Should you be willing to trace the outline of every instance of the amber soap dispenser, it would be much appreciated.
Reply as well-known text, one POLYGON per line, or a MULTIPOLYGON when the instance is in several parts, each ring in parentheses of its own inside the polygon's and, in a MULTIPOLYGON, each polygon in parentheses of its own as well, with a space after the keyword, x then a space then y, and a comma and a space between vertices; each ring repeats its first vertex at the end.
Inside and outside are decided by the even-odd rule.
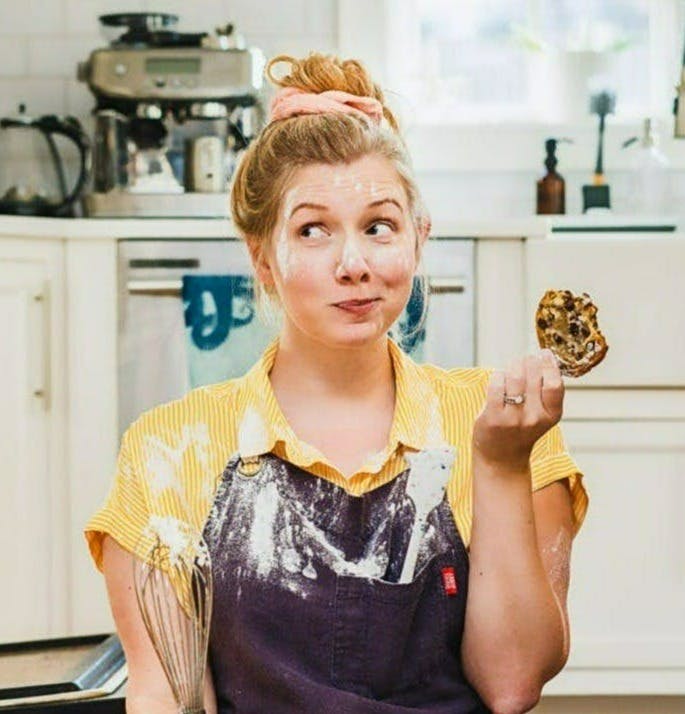
POLYGON ((572 143, 570 139, 548 138, 545 142, 546 157, 544 163, 547 170, 546 174, 537 181, 537 204, 536 213, 542 215, 565 214, 565 182, 563 178, 556 170, 558 160, 556 156, 557 143, 562 142, 572 143))

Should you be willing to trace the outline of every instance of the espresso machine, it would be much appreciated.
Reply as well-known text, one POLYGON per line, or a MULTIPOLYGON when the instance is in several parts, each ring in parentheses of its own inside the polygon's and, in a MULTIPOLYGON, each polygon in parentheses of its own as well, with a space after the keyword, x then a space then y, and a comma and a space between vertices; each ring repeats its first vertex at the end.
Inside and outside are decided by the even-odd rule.
POLYGON ((224 217, 228 215, 227 191, 239 157, 264 124, 263 73, 265 62, 261 49, 246 47, 244 39, 231 24, 216 29, 215 34, 177 32, 178 16, 164 13, 121 13, 100 16, 99 21, 110 46, 92 52, 87 61, 79 64, 78 79, 87 83, 95 98, 92 186, 83 199, 86 215, 101 217, 224 217))

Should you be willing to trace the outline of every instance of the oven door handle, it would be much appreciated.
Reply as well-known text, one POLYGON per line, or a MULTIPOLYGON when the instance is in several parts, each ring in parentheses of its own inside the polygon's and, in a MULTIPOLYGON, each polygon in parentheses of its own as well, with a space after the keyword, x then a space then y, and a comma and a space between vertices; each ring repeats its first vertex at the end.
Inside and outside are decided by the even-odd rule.
POLYGON ((429 288, 429 292, 431 295, 440 294, 460 294, 466 292, 467 283, 465 279, 452 277, 429 277, 428 280, 429 288))
MULTIPOLYGON (((132 295, 161 296, 180 296, 182 289, 182 280, 128 280, 127 286, 128 293, 132 295)), ((430 294, 460 294, 465 292, 466 288, 466 283, 463 279, 448 277, 431 277, 428 281, 430 294)))
POLYGON ((169 296, 180 297, 182 292, 182 280, 176 279, 169 279, 165 280, 129 280, 127 283, 127 290, 129 294, 134 295, 159 296, 169 296))

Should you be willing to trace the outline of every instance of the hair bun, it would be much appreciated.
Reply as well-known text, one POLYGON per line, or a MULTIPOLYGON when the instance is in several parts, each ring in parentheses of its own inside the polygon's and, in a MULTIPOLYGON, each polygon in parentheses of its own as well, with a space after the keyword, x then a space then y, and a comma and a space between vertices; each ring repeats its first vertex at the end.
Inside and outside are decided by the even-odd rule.
POLYGON ((394 130, 399 133, 398 123, 392 111, 386 106, 382 90, 372 79, 368 71, 360 61, 353 59, 343 60, 334 55, 328 55, 317 52, 311 52, 308 56, 300 59, 284 54, 273 57, 266 65, 265 74, 271 83, 279 87, 293 87, 316 94, 331 90, 336 90, 359 96, 376 98, 383 106, 383 115, 394 130), (278 63, 288 63, 291 69, 287 74, 277 77, 273 73, 272 68, 278 63))

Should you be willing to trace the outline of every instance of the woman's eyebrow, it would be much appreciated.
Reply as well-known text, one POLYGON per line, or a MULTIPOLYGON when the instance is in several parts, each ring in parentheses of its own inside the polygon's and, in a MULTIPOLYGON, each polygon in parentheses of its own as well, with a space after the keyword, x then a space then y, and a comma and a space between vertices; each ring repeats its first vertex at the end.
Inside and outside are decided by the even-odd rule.
POLYGON ((299 204, 294 208, 290 214, 289 218, 292 218, 293 216, 298 210, 306 208, 317 209, 326 211, 328 208, 327 206, 313 203, 309 202, 304 202, 299 204))
MULTIPOLYGON (((289 218, 292 218, 293 216, 298 210, 307 208, 328 211, 329 207, 324 205, 308 202, 304 202, 297 205, 290 214, 289 218)), ((372 202, 367 205, 367 209, 387 203, 391 203, 397 206, 397 208, 402 212, 402 206, 396 199, 390 198, 384 198, 372 202)))
POLYGON ((392 198, 384 198, 375 201, 369 204, 368 204, 367 208, 378 206, 387 203, 391 203, 397 206, 397 208, 402 212, 402 207, 400 203, 396 199, 392 198))

